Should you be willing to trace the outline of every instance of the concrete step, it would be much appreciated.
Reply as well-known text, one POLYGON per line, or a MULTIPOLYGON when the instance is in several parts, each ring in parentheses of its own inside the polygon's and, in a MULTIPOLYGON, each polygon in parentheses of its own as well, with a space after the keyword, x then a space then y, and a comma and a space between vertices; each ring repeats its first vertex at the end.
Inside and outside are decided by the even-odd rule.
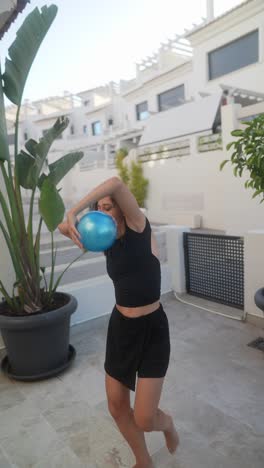
MULTIPOLYGON (((95 277, 107 275, 105 256, 97 256, 97 257, 84 260, 81 262, 77 262, 72 265, 66 272, 63 276, 60 285, 70 284, 84 280, 87 280, 95 277)), ((55 270, 54 276, 55 282, 62 272, 69 264, 64 264, 56 265, 55 270)), ((49 281, 51 268, 49 266, 46 270, 46 275, 47 281, 49 281)))
MULTIPOLYGON (((63 276, 60 284, 63 285, 77 282, 100 276, 106 275, 106 263, 104 254, 101 252, 86 252, 82 257, 75 262, 63 276)), ((58 248, 56 262, 55 272, 54 276, 56 280, 63 270, 75 259, 83 252, 69 240, 60 236, 56 236, 55 243, 58 248)), ((51 255, 50 244, 47 242, 48 238, 46 235, 46 242, 41 244, 41 266, 46 266, 46 274, 47 280, 49 280, 51 267, 51 255)), ((155 237, 157 241, 160 261, 162 264, 167 262, 166 233, 159 230, 155 230, 155 237)))
MULTIPOLYGON (((71 263, 73 260, 82 254, 82 251, 75 245, 71 246, 61 247, 58 249, 56 257, 56 265, 67 264, 71 263)), ((41 266, 45 266, 47 267, 51 265, 51 249, 41 250, 40 261, 41 266)), ((90 258, 102 257, 104 255, 100 252, 86 252, 77 262, 81 262, 85 261, 90 258)))

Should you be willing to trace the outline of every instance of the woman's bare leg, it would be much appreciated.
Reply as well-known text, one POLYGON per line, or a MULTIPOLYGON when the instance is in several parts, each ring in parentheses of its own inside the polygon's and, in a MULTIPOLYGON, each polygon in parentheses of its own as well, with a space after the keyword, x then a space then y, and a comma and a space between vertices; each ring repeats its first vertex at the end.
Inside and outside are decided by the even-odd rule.
POLYGON ((106 375, 106 390, 109 410, 119 429, 131 448, 136 458, 136 468, 151 468, 153 467, 150 455, 147 448, 143 431, 136 425, 133 414, 133 411, 130 405, 130 390, 121 383, 107 374, 106 375))
POLYGON ((162 431, 165 437, 167 447, 170 453, 174 453, 179 443, 179 439, 178 434, 173 423, 172 417, 158 408, 163 384, 164 378, 139 378, 137 385, 135 403, 134 412, 134 416, 136 424, 143 432, 162 431))

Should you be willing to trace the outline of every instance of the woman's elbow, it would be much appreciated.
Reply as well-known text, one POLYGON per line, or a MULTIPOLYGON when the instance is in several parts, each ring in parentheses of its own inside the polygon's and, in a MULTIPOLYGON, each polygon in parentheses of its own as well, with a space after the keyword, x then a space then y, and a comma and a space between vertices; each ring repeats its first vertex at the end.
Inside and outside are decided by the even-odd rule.
POLYGON ((114 191, 118 189, 124 185, 124 184, 120 178, 116 176, 114 176, 110 179, 113 185, 113 187, 114 191))

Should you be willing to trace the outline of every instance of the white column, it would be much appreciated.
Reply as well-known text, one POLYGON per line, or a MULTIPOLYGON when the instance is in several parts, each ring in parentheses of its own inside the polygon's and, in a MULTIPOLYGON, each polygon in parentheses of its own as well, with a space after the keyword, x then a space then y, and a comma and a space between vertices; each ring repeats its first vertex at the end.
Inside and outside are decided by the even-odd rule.
POLYGON ((109 153, 109 146, 106 142, 104 145, 104 153, 105 157, 104 166, 107 170, 108 169, 109 153))
POLYGON ((214 0, 207 0, 206 9, 206 18, 207 22, 211 22, 214 18, 214 0))
MULTIPOLYGON (((229 142, 234 140, 235 138, 231 136, 231 132, 235 129, 239 128, 238 120, 237 117, 239 110, 242 106, 239 104, 228 104, 230 105, 225 105, 221 107, 221 113, 222 131, 223 149, 225 153, 226 151, 226 146, 229 142)), ((230 151, 230 155, 231 153, 233 151, 230 151)))
POLYGON ((244 272, 245 280, 244 284, 245 290, 245 311, 249 314, 264 318, 263 312, 255 305, 254 298, 255 293, 259 288, 264 287, 264 276, 263 272, 264 258, 264 251, 263 247, 264 243, 264 230, 252 230, 245 234, 244 239, 244 272))
POLYGON ((184 256, 183 237, 183 232, 189 232, 191 228, 184 226, 169 225, 167 226, 162 226, 162 230, 166 232, 167 248, 167 252, 168 264, 170 268, 171 274, 171 284, 172 290, 178 293, 186 293, 185 270, 184 256))

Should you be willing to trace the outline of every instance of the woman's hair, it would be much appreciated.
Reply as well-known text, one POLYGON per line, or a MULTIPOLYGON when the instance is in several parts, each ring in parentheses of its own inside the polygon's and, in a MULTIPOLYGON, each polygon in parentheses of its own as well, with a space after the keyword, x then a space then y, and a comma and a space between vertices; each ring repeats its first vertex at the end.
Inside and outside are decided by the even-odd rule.
MULTIPOLYGON (((98 201, 95 202, 90 204, 89 207, 90 211, 98 211, 98 201)), ((115 203, 116 205, 116 203, 112 197, 109 197, 114 205, 115 203)))
POLYGON ((98 209, 98 201, 95 202, 90 204, 89 207, 91 211, 97 211, 98 209))

